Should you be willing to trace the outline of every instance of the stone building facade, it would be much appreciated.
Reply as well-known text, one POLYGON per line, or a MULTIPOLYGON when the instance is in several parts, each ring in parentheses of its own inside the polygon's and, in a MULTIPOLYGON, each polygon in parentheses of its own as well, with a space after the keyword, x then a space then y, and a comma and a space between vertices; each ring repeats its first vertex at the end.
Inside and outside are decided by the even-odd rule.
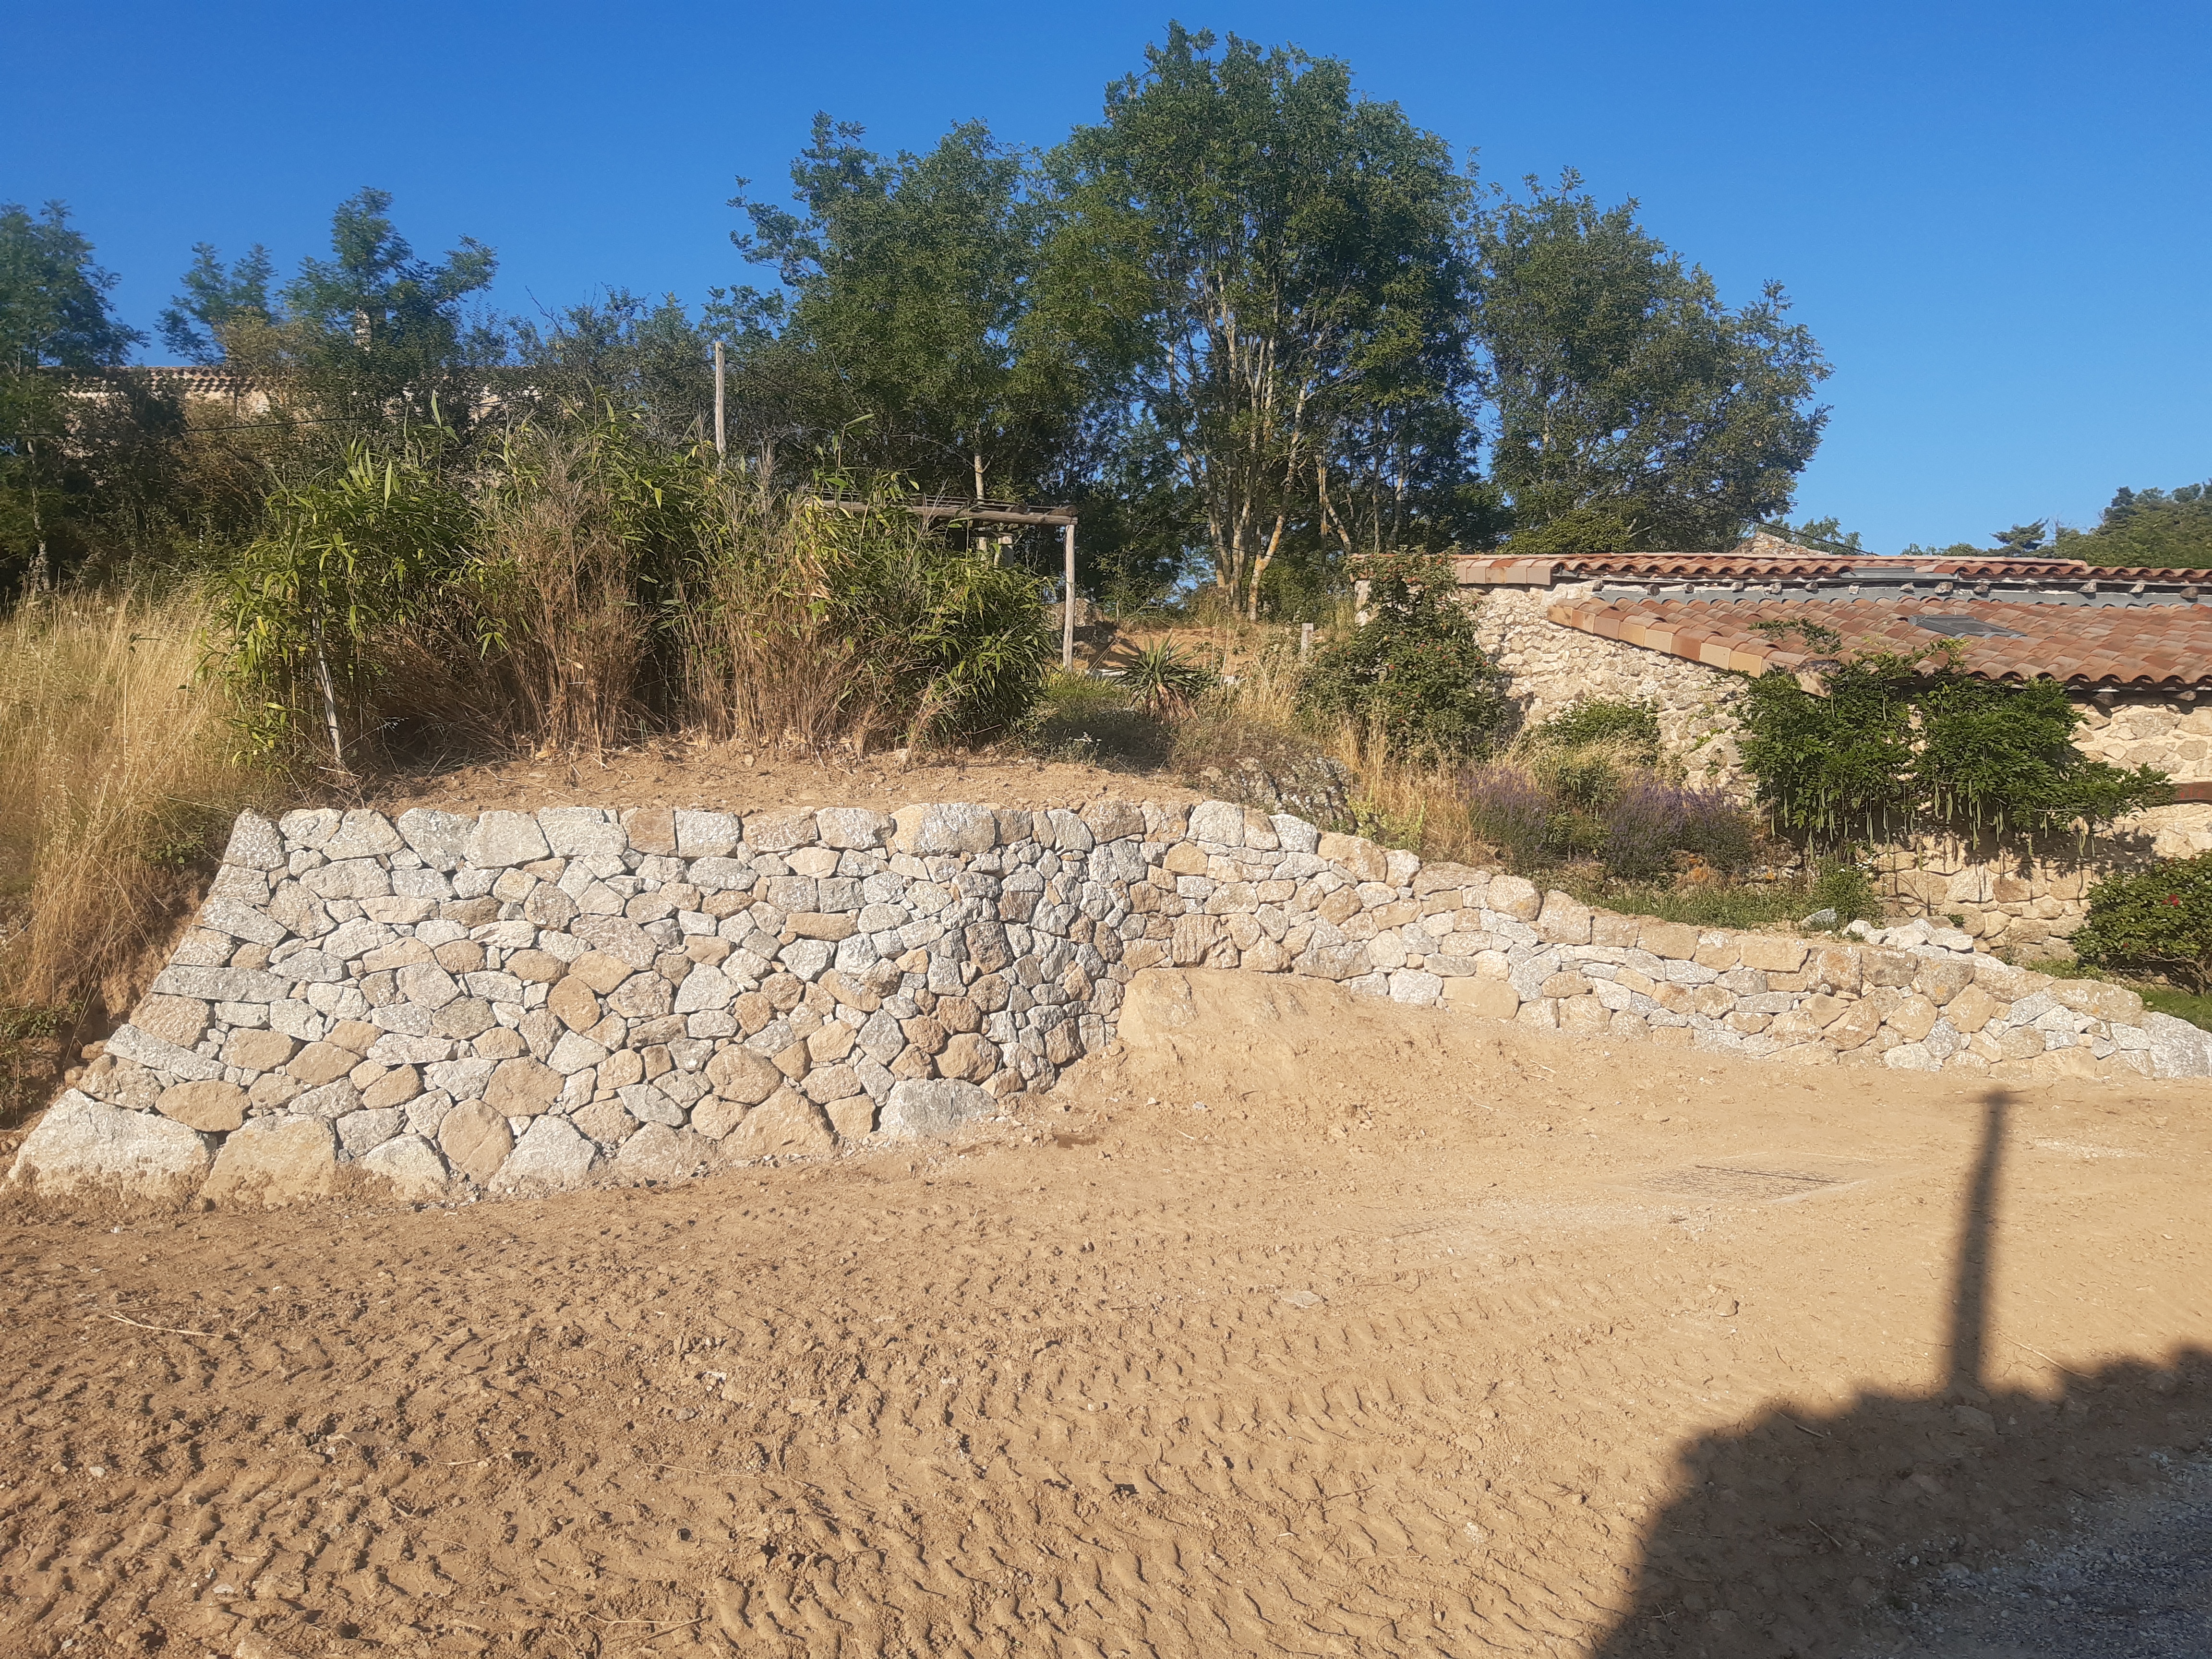
POLYGON ((1887 560, 1826 554, 1763 538, 1727 555, 1652 554, 1548 562, 1467 556, 1455 562, 1462 593, 1478 606, 1481 641, 1510 674, 1522 720, 1537 724, 1586 699, 1650 701, 1657 709, 1663 747, 1692 780, 1749 801, 1751 781, 1741 768, 1735 709, 1747 674, 1818 665, 1785 626, 1799 617, 1832 627, 1852 647, 1907 650, 1951 639, 1969 671, 2017 679, 2046 673, 2063 679, 2083 720, 2077 740, 2084 753, 2122 766, 2155 766, 2177 781, 2177 802, 2124 819, 2089 848, 2057 848, 2039 856, 1943 838, 1887 850, 1876 862, 1886 898, 1902 914, 1949 920, 1993 947, 2055 952, 2083 920, 2085 888, 2098 872, 2152 857, 2182 857, 2212 849, 2212 591, 2201 571, 2102 571, 2060 559, 1887 560), (1784 623, 1779 638, 1752 625, 1784 623))

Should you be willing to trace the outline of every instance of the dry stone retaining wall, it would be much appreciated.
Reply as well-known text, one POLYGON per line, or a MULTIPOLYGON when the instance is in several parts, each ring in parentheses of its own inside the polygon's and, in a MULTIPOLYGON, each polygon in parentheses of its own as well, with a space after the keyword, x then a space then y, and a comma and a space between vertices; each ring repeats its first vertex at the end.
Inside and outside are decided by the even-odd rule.
POLYGON ((532 815, 298 811, 276 823, 242 814, 198 922, 136 1012, 24 1142, 13 1179, 185 1190, 230 1203, 329 1191, 347 1164, 411 1196, 553 1190, 597 1179, 665 1182, 729 1161, 825 1152, 866 1138, 938 1134, 1056 1079, 1059 1068, 1109 1042, 1128 976, 1156 964, 1307 974, 1378 996, 1617 1041, 1668 1042, 1763 1058, 1985 1073, 1995 1077, 2212 1073, 2205 1035, 2105 984, 2055 981, 1974 954, 1966 936, 1919 927, 1864 945, 1711 931, 1592 910, 1514 876, 1439 863, 1217 800, 1183 809, 1102 799, 1078 814, 957 805, 756 813, 555 808, 532 815))

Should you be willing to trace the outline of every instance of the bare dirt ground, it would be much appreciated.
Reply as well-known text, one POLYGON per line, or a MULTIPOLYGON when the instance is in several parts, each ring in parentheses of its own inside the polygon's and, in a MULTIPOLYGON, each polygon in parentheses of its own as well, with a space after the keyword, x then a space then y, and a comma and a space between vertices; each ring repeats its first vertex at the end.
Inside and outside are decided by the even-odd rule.
POLYGON ((0 1210, 10 1308, 0 1337, 0 1654, 1066 1654, 1790 1655, 1913 1651, 1913 1611, 2097 1505, 2154 1501, 2212 1428, 2212 1358, 2199 1350, 2212 1297, 2212 1119, 2201 1084, 1994 1092, 1881 1071, 1790 1071, 1652 1048, 1601 1048, 1297 981, 1194 972, 1140 978, 1121 1045, 962 1146, 729 1172, 686 1185, 427 1211, 346 1200, 265 1215, 0 1210))

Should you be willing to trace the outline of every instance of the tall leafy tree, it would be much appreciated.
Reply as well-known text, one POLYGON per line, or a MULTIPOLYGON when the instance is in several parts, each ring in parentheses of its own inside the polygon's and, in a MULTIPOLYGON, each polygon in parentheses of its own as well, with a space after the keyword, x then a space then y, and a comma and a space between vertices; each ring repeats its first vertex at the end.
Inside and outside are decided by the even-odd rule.
POLYGON ((1438 508, 1465 507, 1473 452, 1461 399, 1467 388, 1471 268, 1463 239, 1472 188, 1441 140, 1413 126, 1397 106, 1355 95, 1346 64, 1278 48, 1170 26, 1165 43, 1147 49, 1146 70, 1109 88, 1103 121, 1076 131, 1050 162, 1060 195, 1043 306, 1045 322, 1088 350, 1098 384, 1120 383, 1136 418, 1125 429, 1162 445, 1190 497, 1218 587, 1251 605, 1268 563, 1296 534, 1340 544, 1420 542, 1438 508))
POLYGON ((465 424, 484 392, 484 369, 507 355, 504 331, 487 325, 471 325, 464 304, 489 286, 497 267, 494 250, 467 236, 438 261, 418 257, 391 217, 392 195, 365 187, 339 204, 332 215, 330 258, 306 258, 260 321, 252 301, 258 266, 252 252, 225 273, 212 247, 199 249, 177 307, 182 327, 198 322, 220 333, 224 356, 263 380, 291 408, 307 410, 333 428, 367 430, 437 419, 447 424, 465 424))
POLYGON ((225 331, 236 324, 268 325, 273 322, 270 288, 275 270, 267 247, 256 244, 226 270, 213 244, 195 244, 194 260, 180 279, 182 290, 160 316, 160 332, 165 345, 191 363, 210 364, 223 361, 225 331))
POLYGON ((56 200, 35 213, 18 204, 0 204, 0 587, 12 587, 34 563, 54 568, 70 562, 76 550, 63 544, 74 520, 99 507, 91 473, 70 439, 85 406, 55 370, 94 371, 119 366, 143 337, 112 316, 109 295, 118 278, 97 263, 92 242, 70 225, 67 208, 56 200))
POLYGON ((1510 496, 1517 528, 1576 545, 1703 549, 1729 544, 1748 523, 1780 514, 1791 502, 1796 477, 1814 453, 1827 415, 1810 399, 1829 369, 1808 330, 1787 319, 1788 301, 1779 283, 1767 283, 1758 301, 1732 309, 1722 303, 1711 278, 1640 228, 1634 200, 1602 210, 1571 171, 1552 189, 1530 178, 1524 198, 1499 193, 1480 222, 1480 350, 1495 427, 1492 477, 1510 496))
POLYGON ((995 141, 981 122, 957 125, 930 152, 884 157, 865 148, 861 127, 817 116, 811 142, 791 168, 799 212, 737 197, 750 227, 732 238, 749 259, 775 268, 782 290, 738 289, 713 314, 738 332, 751 380, 782 382, 786 417, 834 444, 844 460, 897 471, 933 489, 1020 495, 1060 472, 1078 390, 1062 364, 1026 347, 1021 331, 1032 282, 1038 213, 1033 157, 995 141))
POLYGON ((711 337, 672 293, 654 302, 618 288, 538 319, 517 319, 512 326, 514 349, 526 380, 539 392, 570 404, 611 403, 641 412, 652 430, 666 441, 681 442, 709 437, 713 400, 711 337))

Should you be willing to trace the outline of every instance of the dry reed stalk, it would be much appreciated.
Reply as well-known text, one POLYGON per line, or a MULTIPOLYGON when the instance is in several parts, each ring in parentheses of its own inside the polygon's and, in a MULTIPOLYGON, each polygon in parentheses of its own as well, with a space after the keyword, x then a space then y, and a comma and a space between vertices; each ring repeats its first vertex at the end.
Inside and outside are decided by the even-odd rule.
POLYGON ((643 715, 640 693, 648 653, 648 626, 634 599, 637 586, 634 550, 619 532, 586 440, 539 436, 532 447, 533 486, 505 497, 489 514, 489 556, 503 577, 494 603, 494 617, 505 636, 504 669, 510 684, 517 737, 543 750, 599 752, 635 735, 643 715))
POLYGON ((850 532, 832 508, 740 481, 724 495, 725 520, 676 617, 690 724, 706 738, 762 746, 788 745, 816 749, 840 740, 865 744, 881 712, 876 691, 880 665, 861 659, 858 641, 841 627, 828 600, 842 535, 850 532))
POLYGON ((165 941, 190 893, 186 870, 236 809, 255 795, 258 780, 230 756, 229 706, 221 687, 198 677, 204 612, 196 596, 181 591, 166 595, 70 593, 24 604, 0 624, 0 885, 21 923, 0 947, 0 1003, 20 1009, 68 1009, 96 1022, 98 1002, 125 1002, 137 988, 127 981, 165 941))

